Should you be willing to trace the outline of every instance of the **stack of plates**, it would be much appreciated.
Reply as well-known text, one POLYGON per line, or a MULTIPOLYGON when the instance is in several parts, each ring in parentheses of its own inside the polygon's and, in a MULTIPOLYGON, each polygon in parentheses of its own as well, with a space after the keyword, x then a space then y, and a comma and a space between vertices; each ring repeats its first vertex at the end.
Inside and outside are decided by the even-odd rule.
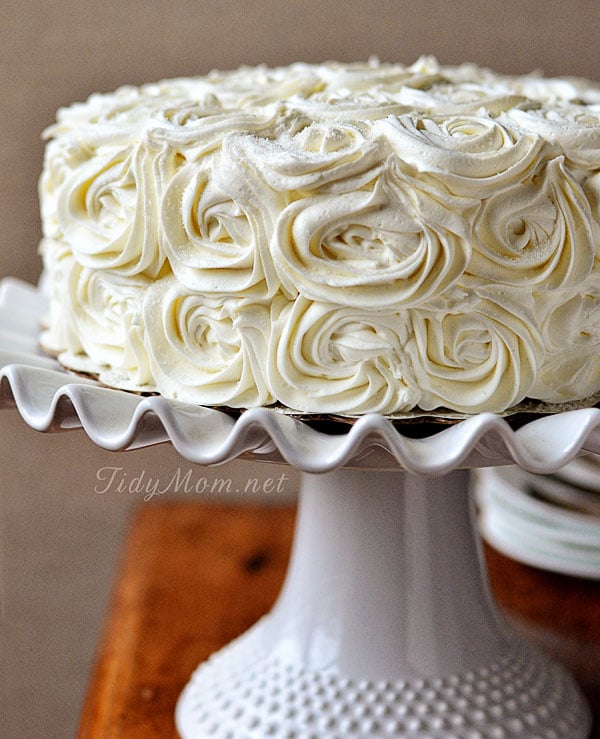
POLYGON ((475 474, 475 488, 480 514, 480 529, 484 537, 492 546, 508 556, 536 567, 572 575, 600 579, 600 459, 595 457, 578 458, 554 475, 535 475, 516 467, 479 469, 475 474))

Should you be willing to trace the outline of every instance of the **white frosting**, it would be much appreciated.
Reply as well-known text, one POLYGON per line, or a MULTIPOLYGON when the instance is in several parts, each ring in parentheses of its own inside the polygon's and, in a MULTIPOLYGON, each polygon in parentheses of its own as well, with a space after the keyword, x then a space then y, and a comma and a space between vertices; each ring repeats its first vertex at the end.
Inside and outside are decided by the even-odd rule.
POLYGON ((155 277, 162 268, 164 257, 159 241, 159 205, 163 180, 168 179, 164 148, 155 149, 147 143, 137 143, 130 147, 102 146, 86 161, 65 178, 57 198, 57 218, 59 230, 81 264, 92 268, 116 270, 126 275, 148 274, 155 277))
POLYGON ((596 251, 600 243, 598 226, 593 219, 590 206, 584 192, 566 168, 562 156, 543 164, 528 180, 513 185, 488 198, 479 211, 474 224, 474 253, 468 271, 489 280, 507 284, 528 284, 542 290, 582 283, 591 272, 596 251))
POLYGON ((209 405, 250 406, 265 404, 273 401, 263 376, 270 329, 270 309, 267 303, 256 303, 243 297, 215 298, 191 292, 171 276, 157 281, 148 289, 144 298, 143 313, 146 330, 145 337, 152 372, 158 388, 171 397, 190 402, 209 405))
POLYGON ((269 252, 269 240, 276 219, 285 201, 252 172, 238 156, 226 137, 220 150, 182 165, 171 181, 164 195, 161 211, 165 250, 174 273, 183 284, 193 290, 219 294, 235 294, 250 290, 271 296, 278 290, 279 282, 269 252))
POLYGON ((556 145, 570 164, 592 171, 600 169, 600 105, 565 104, 552 107, 546 105, 534 110, 509 110, 504 115, 504 119, 520 130, 541 136, 548 142, 556 145))
POLYGON ((410 310, 411 330, 406 346, 421 393, 419 404, 425 411, 443 406, 468 413, 486 411, 502 411, 526 397, 534 382, 542 354, 542 339, 532 314, 503 294, 502 304, 473 294, 456 303, 449 300, 446 310, 410 310))
POLYGON ((74 324, 74 312, 71 307, 72 302, 65 297, 69 295, 70 276, 75 264, 72 254, 68 246, 62 241, 45 238, 40 243, 39 252, 43 259, 45 267, 46 284, 49 298, 49 307, 46 315, 43 320, 43 329, 40 339, 42 346, 48 351, 54 354, 66 351, 74 355, 84 352, 74 324))
POLYGON ((50 294, 50 324, 41 336, 42 346, 58 355, 60 360, 79 371, 99 373, 101 381, 106 377, 129 389, 153 389, 147 353, 144 346, 144 332, 141 313, 142 300, 150 284, 149 280, 141 276, 127 277, 114 270, 94 270, 81 265, 57 242, 44 240, 43 251, 47 261, 52 261, 53 269, 49 274, 50 294))
POLYGON ((543 142, 541 138, 527 134, 521 134, 484 115, 470 116, 460 114, 443 117, 417 115, 413 114, 379 120, 377 127, 389 141, 394 151, 401 160, 410 164, 421 172, 429 172, 447 186, 450 191, 458 195, 482 198, 524 178, 538 158, 543 142))
POLYGON ((368 315, 358 308, 315 302, 300 297, 287 305, 274 323, 268 360, 268 379, 276 397, 287 406, 299 410, 326 413, 354 413, 373 412, 388 413, 413 408, 420 397, 403 350, 407 334, 406 316, 399 312, 384 312, 368 315))
POLYGON ((280 215, 272 241, 272 253, 283 286, 293 298, 299 293, 313 299, 369 309, 380 306, 404 306, 420 304, 450 286, 466 268, 470 254, 467 223, 456 213, 447 208, 430 191, 407 174, 395 159, 387 159, 382 172, 371 172, 373 180, 365 185, 360 179, 356 189, 340 193, 319 193, 293 201, 280 215))
POLYGON ((289 115, 273 130, 264 131, 262 135, 238 135, 226 141, 231 148, 237 150, 239 158, 246 161, 253 170, 273 189, 281 193, 312 190, 337 182, 347 182, 371 170, 381 162, 382 154, 380 144, 369 136, 371 127, 367 125, 358 126, 354 123, 328 124, 295 113, 289 115))
POLYGON ((600 391, 600 88, 584 80, 500 76, 472 65, 445 67, 427 56, 410 65, 367 63, 251 67, 121 89, 60 110, 48 136, 40 193, 44 238, 41 247, 50 288, 50 307, 41 343, 71 368, 98 373, 106 384, 157 392, 194 403, 243 407, 280 403, 299 411, 342 414, 387 413, 446 407, 464 412, 503 411, 528 397, 554 403, 580 399, 600 391))
POLYGON ((552 292, 539 297, 538 313, 545 345, 544 363, 539 372, 531 392, 532 397, 542 398, 550 402, 560 402, 577 397, 590 397, 597 394, 600 383, 600 362, 598 358, 598 347, 600 343, 600 304, 599 269, 582 289, 564 291, 558 301, 552 292))

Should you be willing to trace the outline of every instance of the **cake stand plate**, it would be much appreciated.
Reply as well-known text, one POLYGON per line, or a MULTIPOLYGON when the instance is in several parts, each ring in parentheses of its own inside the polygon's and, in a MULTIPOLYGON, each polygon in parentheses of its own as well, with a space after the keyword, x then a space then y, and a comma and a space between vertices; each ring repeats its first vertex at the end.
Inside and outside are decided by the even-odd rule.
POLYGON ((16 407, 28 425, 44 432, 80 428, 105 449, 122 450, 168 441, 190 462, 216 465, 240 456, 287 463, 303 471, 296 536, 287 578, 274 609, 250 630, 198 668, 182 694, 176 710, 177 727, 184 738, 374 739, 393 736, 420 739, 586 739, 590 730, 590 714, 573 680, 563 669, 520 639, 501 619, 491 599, 483 568, 468 482, 468 469, 514 463, 536 473, 554 472, 582 452, 600 453, 600 409, 584 409, 541 418, 513 431, 506 421, 492 414, 480 414, 422 439, 411 438, 379 415, 366 416, 339 433, 324 433, 301 421, 267 409, 253 409, 236 418, 215 410, 199 408, 157 397, 142 397, 102 387, 92 380, 69 374, 37 351, 37 328, 45 300, 35 288, 7 279, 0 286, 0 405, 16 407))

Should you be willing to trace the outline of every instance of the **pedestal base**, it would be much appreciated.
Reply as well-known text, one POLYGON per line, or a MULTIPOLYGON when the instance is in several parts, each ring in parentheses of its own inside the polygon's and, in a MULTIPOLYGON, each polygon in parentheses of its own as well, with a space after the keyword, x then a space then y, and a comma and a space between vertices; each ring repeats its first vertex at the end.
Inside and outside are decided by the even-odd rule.
POLYGON ((252 629, 198 668, 182 695, 177 708, 177 724, 183 739, 267 739, 377 739, 387 737, 410 737, 416 739, 586 739, 590 730, 589 712, 572 679, 561 668, 522 642, 503 622, 492 604, 480 563, 479 541, 474 530, 466 472, 460 471, 435 479, 395 472, 366 472, 340 470, 320 476, 305 474, 292 559, 284 587, 274 609, 252 629))
POLYGON ((177 725, 184 738, 245 739, 385 739, 401 737, 424 739, 505 739, 510 736, 525 739, 586 739, 590 729, 586 708, 573 681, 561 668, 524 645, 497 661, 472 671, 445 677, 394 681, 361 679, 354 680, 326 670, 309 672, 296 665, 286 664, 264 652, 263 638, 270 625, 268 617, 199 668, 183 693, 177 708, 177 725))

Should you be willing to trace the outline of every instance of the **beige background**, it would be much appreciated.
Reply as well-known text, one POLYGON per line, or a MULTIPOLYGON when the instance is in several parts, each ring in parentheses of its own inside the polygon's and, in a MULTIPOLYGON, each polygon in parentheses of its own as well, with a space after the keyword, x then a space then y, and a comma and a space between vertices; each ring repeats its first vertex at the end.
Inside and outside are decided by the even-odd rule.
MULTIPOLYGON (((509 74, 541 69, 550 74, 577 74, 600 79, 600 4, 595 0, 547 0, 543 2, 462 0, 453 2, 370 0, 312 0, 290 3, 262 0, 246 2, 220 0, 157 2, 34 2, 2 0, 0 14, 0 276, 13 275, 35 281, 40 269, 36 252, 39 230, 36 185, 43 153, 40 131, 52 122, 56 108, 97 90, 108 91, 119 85, 262 62, 278 65, 296 60, 359 60, 375 54, 384 60, 410 62, 423 53, 435 53, 444 64, 471 60, 509 74)), ((73 733, 126 514, 140 496, 94 494, 95 474, 102 465, 126 464, 130 471, 167 474, 181 463, 167 447, 126 456, 102 453, 77 432, 56 436, 39 435, 27 428, 14 411, 1 411, 0 420, 0 736, 4 737, 67 737, 73 733)), ((241 479, 250 472, 239 463, 228 470, 241 479)))

